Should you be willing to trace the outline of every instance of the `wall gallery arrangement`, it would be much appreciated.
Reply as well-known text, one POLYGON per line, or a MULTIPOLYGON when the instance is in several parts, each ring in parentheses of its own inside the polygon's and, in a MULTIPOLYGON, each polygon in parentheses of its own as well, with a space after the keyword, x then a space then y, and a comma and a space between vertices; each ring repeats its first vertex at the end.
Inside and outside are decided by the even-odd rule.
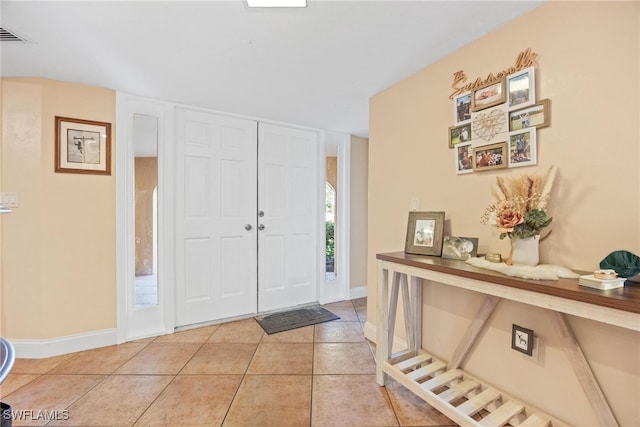
POLYGON ((550 126, 550 99, 536 101, 535 68, 537 54, 528 49, 519 54, 514 65, 496 74, 489 74, 485 79, 479 78, 470 83, 463 84, 468 80, 463 71, 454 72, 454 82, 452 86, 455 90, 450 97, 453 101, 453 125, 449 129, 449 147, 454 149, 454 153, 457 175, 489 170, 537 165, 537 129, 550 126))

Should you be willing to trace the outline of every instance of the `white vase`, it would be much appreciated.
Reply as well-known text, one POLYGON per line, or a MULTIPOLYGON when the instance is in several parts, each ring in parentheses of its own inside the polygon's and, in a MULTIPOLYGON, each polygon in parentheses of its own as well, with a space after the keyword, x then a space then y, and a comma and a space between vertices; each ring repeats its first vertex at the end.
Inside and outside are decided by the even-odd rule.
POLYGON ((536 266, 539 262, 539 235, 528 238, 511 238, 512 251, 511 260, 513 265, 519 265, 536 266))

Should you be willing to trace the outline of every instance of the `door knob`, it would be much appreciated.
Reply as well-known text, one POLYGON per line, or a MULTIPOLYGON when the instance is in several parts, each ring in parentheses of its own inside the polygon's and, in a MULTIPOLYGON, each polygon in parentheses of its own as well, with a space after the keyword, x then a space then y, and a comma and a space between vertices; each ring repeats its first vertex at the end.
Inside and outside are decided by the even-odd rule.
POLYGON ((252 229, 252 225, 250 224, 246 224, 244 228, 246 229, 244 230, 250 231, 252 229))
POLYGON ((265 226, 263 224, 259 224, 258 227, 259 230, 261 231, 265 229, 265 226))
POLYGON ((259 218, 260 217, 264 217, 264 211, 260 210, 258 213, 259 218))

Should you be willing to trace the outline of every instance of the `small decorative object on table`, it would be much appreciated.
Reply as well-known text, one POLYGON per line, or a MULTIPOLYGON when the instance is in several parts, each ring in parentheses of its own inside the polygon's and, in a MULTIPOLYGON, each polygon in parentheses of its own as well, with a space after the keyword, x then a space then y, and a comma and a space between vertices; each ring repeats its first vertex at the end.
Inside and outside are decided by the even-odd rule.
POLYGON ((541 231, 551 223, 552 218, 547 217, 546 211, 556 171, 555 166, 551 166, 544 176, 534 175, 523 175, 508 179, 498 176, 496 180, 496 189, 493 189, 493 193, 497 200, 486 209, 482 217, 482 223, 498 227, 501 233, 500 238, 510 237, 512 245, 511 256, 504 260, 507 264, 536 266, 539 262, 539 244, 541 231))
POLYGON ((605 269, 595 270, 593 274, 580 276, 578 285, 603 290, 615 289, 618 288, 623 287, 626 280, 625 278, 619 278, 615 270, 605 269))
POLYGON ((601 269, 594 271, 594 274, 593 274, 596 279, 603 279, 607 280, 614 279, 618 278, 618 274, 612 269, 601 269))

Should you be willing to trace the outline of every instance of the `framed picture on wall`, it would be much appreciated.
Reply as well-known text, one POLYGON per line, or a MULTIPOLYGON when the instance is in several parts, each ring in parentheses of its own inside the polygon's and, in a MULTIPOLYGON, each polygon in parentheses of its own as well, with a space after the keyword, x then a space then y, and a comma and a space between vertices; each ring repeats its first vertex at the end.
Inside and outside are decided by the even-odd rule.
POLYGON ((509 134, 509 168, 534 165, 538 164, 537 163, 536 128, 530 128, 514 132, 509 134))
POLYGON ((528 67, 528 68, 508 76, 507 79, 508 105, 509 110, 522 108, 531 105, 535 104, 535 71, 534 67, 528 67))
POLYGON ((442 252, 444 222, 445 212, 409 212, 406 240, 405 243, 405 252, 411 254, 440 256, 442 252))
POLYGON ((449 128, 449 148, 454 148, 457 144, 469 142, 471 139, 471 122, 458 126, 453 126, 449 128))
POLYGON ((506 99, 505 82, 504 78, 500 80, 491 82, 477 88, 471 92, 471 112, 479 111, 499 104, 505 103, 506 99))
POLYGON ((468 122, 471 118, 471 92, 466 92, 461 94, 454 97, 454 125, 462 124, 468 122))
POLYGON ((455 153, 456 174, 465 174, 473 172, 473 148, 471 143, 467 143, 463 144, 460 144, 455 147, 455 153))
POLYGON ((518 351, 523 353, 529 356, 533 355, 534 344, 535 338, 533 330, 514 324, 512 324, 512 337, 511 348, 518 351))
POLYGON ((96 174, 111 175, 111 143, 110 138, 111 124, 102 122, 62 117, 55 116, 55 172, 89 174, 96 174))
POLYGON ((473 165, 474 171, 480 171, 504 168, 506 168, 508 160, 507 146, 507 142, 502 142, 498 143, 477 147, 474 148, 473 165))
POLYGON ((530 127, 543 128, 550 125, 550 99, 545 99, 540 101, 532 106, 512 111, 509 112, 509 131, 516 131, 530 127))

